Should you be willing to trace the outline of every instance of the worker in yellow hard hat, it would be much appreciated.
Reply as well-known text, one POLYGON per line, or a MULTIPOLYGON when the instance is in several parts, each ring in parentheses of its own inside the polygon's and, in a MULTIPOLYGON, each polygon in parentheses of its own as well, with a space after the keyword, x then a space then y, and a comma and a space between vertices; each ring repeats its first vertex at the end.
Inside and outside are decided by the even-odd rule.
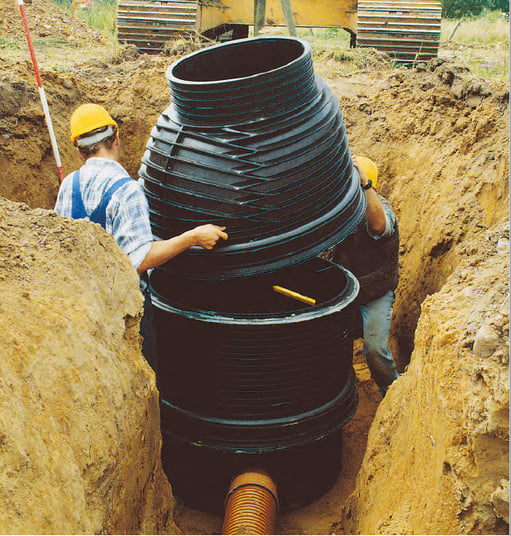
POLYGON ((399 376, 392 353, 389 348, 389 337, 395 293, 399 278, 398 262, 399 254, 399 233, 396 217, 388 201, 376 192, 378 173, 377 165, 371 159, 361 156, 354 156, 353 163, 357 174, 360 179, 360 185, 366 197, 367 205, 364 221, 344 240, 326 253, 326 257, 350 270, 359 280, 360 290, 357 298, 362 320, 363 351, 372 376, 377 384, 383 396, 392 382, 399 376))
POLYGON ((119 152, 120 146, 117 124, 106 110, 100 105, 89 103, 81 106, 74 111, 70 121, 71 139, 85 161, 84 165, 77 171, 67 176, 61 185, 55 209, 60 215, 76 218, 86 218, 101 225, 106 231, 112 234, 139 273, 160 265, 192 246, 200 246, 207 249, 212 249, 219 239, 228 239, 224 228, 210 224, 199 226, 171 239, 163 241, 153 241, 149 220, 148 204, 140 184, 131 178, 119 162, 119 152))
MULTIPOLYGON (((123 251, 128 255, 134 268, 141 274, 152 268, 163 264, 192 246, 199 246, 206 249, 211 249, 220 241, 228 238, 224 227, 211 224, 198 226, 168 240, 154 241, 150 225, 148 204, 141 183, 131 178, 119 161, 120 144, 117 124, 104 107, 97 104, 89 103, 76 108, 70 119, 71 140, 85 161, 83 167, 64 178, 59 191, 55 209, 60 215, 77 219, 84 218, 99 224, 108 232, 112 234, 123 251)), ((145 281, 141 277, 141 287, 148 299, 145 281)))

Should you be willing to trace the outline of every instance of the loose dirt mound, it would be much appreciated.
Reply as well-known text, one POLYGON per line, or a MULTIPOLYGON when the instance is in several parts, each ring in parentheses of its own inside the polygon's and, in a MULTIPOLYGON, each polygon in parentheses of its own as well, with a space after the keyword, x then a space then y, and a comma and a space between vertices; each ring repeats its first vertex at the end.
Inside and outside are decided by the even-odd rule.
MULTIPOLYGON (((32 39, 52 37, 57 38, 69 38, 71 41, 100 44, 106 43, 104 37, 89 26, 62 9, 50 0, 34 0, 29 4, 25 4, 25 9, 28 25, 32 39)), ((24 41, 25 35, 19 8, 17 2, 13 0, 0 0, 0 35, 4 39, 24 41)))

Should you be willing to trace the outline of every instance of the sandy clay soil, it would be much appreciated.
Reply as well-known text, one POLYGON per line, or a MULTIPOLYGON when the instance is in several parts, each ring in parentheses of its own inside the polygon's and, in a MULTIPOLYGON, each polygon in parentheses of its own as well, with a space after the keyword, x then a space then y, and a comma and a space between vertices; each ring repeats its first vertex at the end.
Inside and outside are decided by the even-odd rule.
MULTIPOLYGON (((384 56, 368 51, 364 67, 352 65, 352 75, 336 76, 336 61, 317 57, 314 65, 339 99, 353 153, 368 155, 379 163, 381 192, 389 198, 396 210, 401 230, 401 274, 391 342, 401 371, 406 370, 414 344, 414 333, 423 300, 440 289, 470 245, 470 240, 508 217, 508 84, 474 79, 465 65, 443 61, 443 50, 438 60, 409 69, 393 69, 384 56)), ((34 0, 26 8, 34 38, 39 43, 38 56, 65 174, 79 167, 80 161, 68 138, 68 120, 75 106, 90 100, 105 105, 119 124, 123 147, 122 162, 135 178, 150 130, 171 99, 164 71, 175 58, 191 50, 190 45, 169 46, 165 54, 154 56, 141 55, 131 47, 117 47, 46 0, 34 0)), ((0 195, 14 201, 27 203, 30 207, 52 209, 56 198, 59 182, 32 69, 15 2, 0 0, 0 92, 0 195)), ((361 398, 356 416, 345 426, 342 470, 334 487, 311 505, 280 515, 277 531, 290 534, 327 534, 343 530, 338 524, 341 508, 355 488, 355 481, 364 456, 369 429, 381 399, 356 344, 355 363, 361 398)), ((222 520, 178 503, 175 520, 185 534, 219 534, 222 520)))

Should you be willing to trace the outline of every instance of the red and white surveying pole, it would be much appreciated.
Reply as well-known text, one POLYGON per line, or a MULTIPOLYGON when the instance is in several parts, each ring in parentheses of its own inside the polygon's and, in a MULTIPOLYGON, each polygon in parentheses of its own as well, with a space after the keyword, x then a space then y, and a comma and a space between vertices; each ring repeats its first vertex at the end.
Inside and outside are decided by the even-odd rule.
POLYGON ((59 177, 59 181, 62 182, 64 178, 64 175, 60 159, 56 138, 54 132, 46 97, 43 86, 35 54, 27 21, 23 0, 18 0, 19 7, 32 62, 34 69, 41 100, 50 137, 52 147, 57 166, 59 177))

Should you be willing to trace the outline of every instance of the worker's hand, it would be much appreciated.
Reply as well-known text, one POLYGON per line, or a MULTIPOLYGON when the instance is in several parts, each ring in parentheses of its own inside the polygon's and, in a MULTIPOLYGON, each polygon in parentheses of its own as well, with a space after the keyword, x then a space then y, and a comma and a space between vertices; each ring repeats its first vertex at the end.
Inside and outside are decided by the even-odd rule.
POLYGON ((194 244, 210 251, 215 246, 219 239, 228 240, 228 234, 224 232, 226 228, 211 224, 208 224, 199 226, 191 230, 194 244))
POLYGON ((360 178, 361 184, 363 187, 367 185, 368 181, 367 175, 362 167, 359 163, 356 156, 354 156, 352 160, 353 160, 353 164, 356 169, 358 170, 360 178))

